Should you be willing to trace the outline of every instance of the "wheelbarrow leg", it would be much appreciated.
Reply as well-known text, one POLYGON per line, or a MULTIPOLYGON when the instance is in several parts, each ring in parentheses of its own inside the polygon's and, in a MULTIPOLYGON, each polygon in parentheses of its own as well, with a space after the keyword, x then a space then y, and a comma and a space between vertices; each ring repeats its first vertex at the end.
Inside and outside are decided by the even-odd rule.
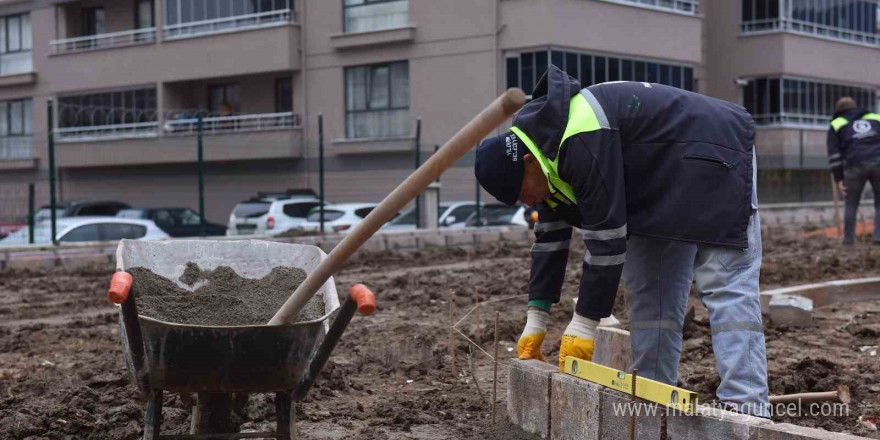
POLYGON ((277 392, 275 396, 276 418, 276 429, 279 440, 293 440, 295 433, 295 427, 293 426, 291 414, 292 405, 291 394, 290 392, 277 392))
POLYGON ((232 419, 233 401, 233 395, 229 393, 212 393, 198 392, 197 410, 193 414, 196 419, 194 432, 197 434, 206 434, 238 432, 237 423, 233 423, 232 419))
POLYGON ((143 440, 159 440, 160 432, 162 418, 163 390, 153 390, 150 394, 146 407, 145 413, 144 430, 143 440))

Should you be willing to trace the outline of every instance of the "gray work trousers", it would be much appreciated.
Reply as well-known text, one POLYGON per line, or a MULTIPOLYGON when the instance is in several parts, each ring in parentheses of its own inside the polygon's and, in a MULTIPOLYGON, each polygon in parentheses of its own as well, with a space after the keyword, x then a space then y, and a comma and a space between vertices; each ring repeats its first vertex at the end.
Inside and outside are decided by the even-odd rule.
POLYGON ((875 209, 873 239, 874 243, 880 243, 880 158, 874 160, 866 161, 849 166, 844 169, 844 180, 846 187, 844 228, 844 244, 855 244, 857 215, 859 206, 866 183, 870 181, 874 196, 874 205, 875 209))

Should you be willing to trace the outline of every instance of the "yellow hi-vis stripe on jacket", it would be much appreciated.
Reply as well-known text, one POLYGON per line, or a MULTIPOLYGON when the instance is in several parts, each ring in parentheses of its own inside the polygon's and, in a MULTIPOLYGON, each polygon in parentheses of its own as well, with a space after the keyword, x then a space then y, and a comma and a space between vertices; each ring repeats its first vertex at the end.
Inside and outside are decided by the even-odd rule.
MULTIPOLYGON (((838 132, 842 128, 850 123, 850 121, 843 117, 838 117, 831 121, 831 125, 835 132, 838 132)), ((880 114, 872 113, 868 113, 859 118, 865 120, 872 120, 880 122, 880 114)))
MULTIPOLYGON (((543 172, 547 178, 550 191, 561 201, 565 203, 576 203, 577 198, 573 187, 560 178, 558 172, 558 164, 562 146, 568 138, 581 133, 594 131, 604 128, 608 128, 605 114, 598 102, 589 90, 585 89, 571 99, 568 122, 559 146, 555 159, 551 161, 543 153, 525 133, 516 126, 510 129, 522 140, 534 157, 538 160, 543 172)), ((551 206, 557 204, 552 202, 551 206)))

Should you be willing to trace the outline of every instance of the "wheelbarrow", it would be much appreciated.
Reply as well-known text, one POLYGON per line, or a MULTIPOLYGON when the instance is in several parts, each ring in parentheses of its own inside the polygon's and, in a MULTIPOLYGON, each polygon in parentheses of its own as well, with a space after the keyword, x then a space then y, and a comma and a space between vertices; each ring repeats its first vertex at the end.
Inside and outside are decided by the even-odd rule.
POLYGON ((140 393, 147 399, 144 422, 144 439, 218 439, 263 438, 292 439, 295 410, 292 403, 305 397, 356 311, 369 315, 375 309, 375 296, 364 285, 356 284, 340 308, 333 278, 328 279, 317 292, 324 302, 324 315, 313 320, 279 325, 211 326, 177 324, 139 315, 134 295, 128 295, 133 280, 126 270, 136 267, 145 267, 187 289, 192 289, 178 280, 188 262, 196 263, 203 269, 213 269, 222 265, 229 266, 243 277, 261 278, 277 266, 297 267, 309 274, 327 255, 316 246, 254 241, 220 241, 200 240, 157 242, 122 240, 117 249, 117 270, 112 279, 109 294, 110 300, 120 306, 120 334, 126 366, 140 393), (276 430, 268 432, 218 433, 209 425, 231 415, 233 396, 246 396, 250 393, 275 393, 276 430), (198 392, 199 404, 193 407, 193 424, 189 435, 160 435, 163 395, 167 391, 187 396, 198 392), (336 313, 331 325, 327 321, 336 313))

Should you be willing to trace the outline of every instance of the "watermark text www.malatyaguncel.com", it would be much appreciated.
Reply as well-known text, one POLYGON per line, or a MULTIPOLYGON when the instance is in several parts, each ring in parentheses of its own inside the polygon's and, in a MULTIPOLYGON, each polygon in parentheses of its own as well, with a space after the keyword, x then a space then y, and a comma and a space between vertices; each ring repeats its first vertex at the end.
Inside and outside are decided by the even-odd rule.
MULTIPOLYGON (((810 403, 803 402, 799 403, 755 404, 743 404, 737 405, 720 403, 700 404, 699 415, 722 419, 733 411, 738 413, 768 417, 786 417, 790 418, 805 417, 836 417, 849 415, 849 407, 847 403, 832 402, 810 403)), ((671 415, 686 415, 685 406, 664 406, 642 402, 620 402, 612 404, 614 416, 654 416, 662 414, 671 415)))

